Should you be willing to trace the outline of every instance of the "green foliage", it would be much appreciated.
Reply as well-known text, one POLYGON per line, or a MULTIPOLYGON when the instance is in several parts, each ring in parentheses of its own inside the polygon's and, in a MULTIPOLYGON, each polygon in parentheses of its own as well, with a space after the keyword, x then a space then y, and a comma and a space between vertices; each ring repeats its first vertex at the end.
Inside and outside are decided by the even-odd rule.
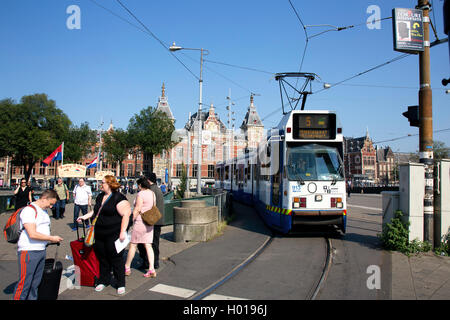
MULTIPOLYGON (((105 133, 102 137, 103 139, 103 144, 102 148, 106 155, 106 159, 111 162, 119 162, 121 166, 127 155, 130 149, 133 147, 130 141, 130 136, 127 131, 122 129, 118 128, 105 133)), ((120 167, 119 171, 120 173, 120 167)))
POLYGON ((442 243, 441 241, 441 245, 437 248, 435 248, 435 253, 442 256, 450 256, 450 232, 446 234, 442 243))
POLYGON ((58 147, 64 140, 68 133, 71 122, 68 117, 61 109, 57 108, 54 100, 48 99, 47 94, 36 94, 22 97, 20 103, 16 104, 12 99, 7 99, 0 101, 0 156, 11 156, 15 165, 24 166, 25 178, 29 177, 32 169, 36 162, 46 157, 58 147))
MULTIPOLYGON (((450 149, 446 146, 444 142, 438 140, 434 140, 433 143, 433 157, 435 161, 440 161, 438 160, 450 158, 450 149)), ((417 152, 411 157, 411 161, 418 162, 420 157, 418 152, 417 152)))
MULTIPOLYGON (((153 162, 153 155, 158 155, 164 150, 168 150, 174 147, 179 142, 172 141, 172 135, 175 129, 173 120, 169 119, 166 114, 149 106, 133 116, 129 121, 128 130, 130 141, 133 146, 138 147, 143 152, 149 155, 149 160, 151 167, 153 162)), ((153 171, 152 166, 149 171, 153 171)))
POLYGON ((185 192, 187 189, 187 174, 186 169, 184 163, 182 165, 182 173, 179 186, 178 186, 176 190, 175 197, 178 199, 183 199, 184 197, 185 192))
POLYGON ((391 223, 387 223, 385 229, 380 236, 384 248, 388 250, 401 252, 409 256, 411 254, 421 252, 426 252, 431 250, 431 244, 417 240, 409 241, 409 222, 404 222, 402 219, 403 213, 399 210, 395 212, 395 217, 391 221, 391 223))
POLYGON ((64 139, 64 163, 74 163, 78 162, 92 152, 92 147, 96 144, 97 140, 96 131, 90 129, 88 123, 84 122, 79 127, 75 126, 70 127, 67 135, 64 139))

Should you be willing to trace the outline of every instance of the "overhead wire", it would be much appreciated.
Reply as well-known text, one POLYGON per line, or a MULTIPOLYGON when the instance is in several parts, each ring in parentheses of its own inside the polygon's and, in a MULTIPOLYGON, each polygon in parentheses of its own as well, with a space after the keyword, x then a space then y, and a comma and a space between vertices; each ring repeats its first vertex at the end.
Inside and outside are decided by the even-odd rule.
MULTIPOLYGON (((390 142, 407 138, 415 136, 417 136, 420 134, 407 134, 409 135, 399 137, 386 140, 378 141, 372 143, 374 144, 378 144, 386 142, 390 142)), ((433 133, 437 133, 446 131, 450 131, 450 128, 446 128, 444 129, 434 130, 433 133)))
POLYGON ((113 11, 97 2, 96 0, 89 0, 97 6, 101 8, 123 21, 137 29, 149 35, 158 41, 176 60, 193 76, 198 80, 199 79, 181 60, 169 50, 167 44, 166 44, 162 41, 152 32, 130 11, 119 1, 121 0, 116 0, 120 5, 144 27, 144 29, 141 28, 128 20, 117 14, 113 11))
MULTIPOLYGON (((345 82, 360 76, 377 69, 386 65, 404 58, 410 55, 409 53, 406 53, 401 55, 383 63, 364 71, 336 83, 330 85, 330 87, 321 89, 321 90, 312 93, 315 94, 324 91, 341 84, 345 82)), ((262 120, 263 121, 268 118, 280 111, 283 108, 277 108, 277 109, 270 113, 265 116, 262 120)))

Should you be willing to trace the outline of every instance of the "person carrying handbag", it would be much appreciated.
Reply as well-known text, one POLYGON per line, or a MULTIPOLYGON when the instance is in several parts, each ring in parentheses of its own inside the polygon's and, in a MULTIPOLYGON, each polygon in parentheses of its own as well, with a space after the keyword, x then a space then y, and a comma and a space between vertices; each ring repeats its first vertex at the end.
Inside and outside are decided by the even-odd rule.
POLYGON ((140 191, 137 195, 133 212, 133 228, 131 236, 131 242, 125 266, 125 275, 130 275, 131 271, 130 267, 136 252, 137 244, 144 244, 147 254, 149 267, 147 272, 144 275, 144 277, 156 277, 156 272, 154 269, 154 254, 152 246, 153 238, 153 226, 150 226, 144 223, 142 219, 141 213, 151 209, 152 207, 156 205, 156 198, 154 192, 150 190, 150 184, 146 178, 140 178, 137 182, 140 191))
POLYGON ((123 257, 124 250, 117 252, 114 242, 118 239, 124 241, 127 235, 126 231, 128 224, 131 211, 130 204, 124 195, 119 192, 120 185, 114 176, 106 175, 102 181, 102 192, 97 196, 94 211, 84 215, 77 220, 77 222, 91 218, 94 214, 97 218, 95 225, 94 242, 93 249, 99 261, 100 273, 98 284, 94 290, 98 292, 103 291, 106 286, 110 284, 111 278, 111 269, 117 281, 117 293, 120 295, 125 294, 125 265, 123 257))

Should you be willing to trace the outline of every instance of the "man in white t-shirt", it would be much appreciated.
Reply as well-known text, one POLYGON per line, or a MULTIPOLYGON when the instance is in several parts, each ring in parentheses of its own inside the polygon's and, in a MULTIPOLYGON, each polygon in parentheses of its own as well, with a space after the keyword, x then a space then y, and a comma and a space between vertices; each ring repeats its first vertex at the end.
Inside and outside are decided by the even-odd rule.
POLYGON ((57 193, 52 190, 45 190, 37 201, 33 202, 27 207, 22 210, 20 214, 20 226, 22 230, 18 242, 19 280, 15 288, 13 298, 15 300, 36 300, 39 285, 41 281, 45 265, 46 249, 46 244, 49 242, 60 243, 63 239, 59 236, 50 236, 50 218, 46 210, 52 207, 57 202, 57 193))
MULTIPOLYGON (((74 224, 72 230, 76 232, 77 226, 77 220, 81 209, 83 215, 87 214, 89 205, 91 207, 91 202, 92 192, 90 186, 86 185, 84 179, 80 177, 79 184, 75 187, 73 191, 74 203, 74 224)), ((86 223, 87 228, 88 226, 88 219, 82 223, 86 223)))

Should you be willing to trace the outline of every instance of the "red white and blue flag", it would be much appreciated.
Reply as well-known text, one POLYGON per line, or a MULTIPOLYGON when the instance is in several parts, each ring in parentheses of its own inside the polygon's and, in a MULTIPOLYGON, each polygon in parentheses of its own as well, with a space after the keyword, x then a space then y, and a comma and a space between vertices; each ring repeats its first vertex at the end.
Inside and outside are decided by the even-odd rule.
POLYGON ((97 167, 98 161, 98 156, 96 157, 88 164, 86 168, 88 169, 92 168, 97 167))
POLYGON ((58 160, 62 161, 63 159, 63 151, 64 141, 60 146, 51 153, 47 158, 43 160, 43 165, 44 167, 49 165, 51 163, 56 160, 58 160))

